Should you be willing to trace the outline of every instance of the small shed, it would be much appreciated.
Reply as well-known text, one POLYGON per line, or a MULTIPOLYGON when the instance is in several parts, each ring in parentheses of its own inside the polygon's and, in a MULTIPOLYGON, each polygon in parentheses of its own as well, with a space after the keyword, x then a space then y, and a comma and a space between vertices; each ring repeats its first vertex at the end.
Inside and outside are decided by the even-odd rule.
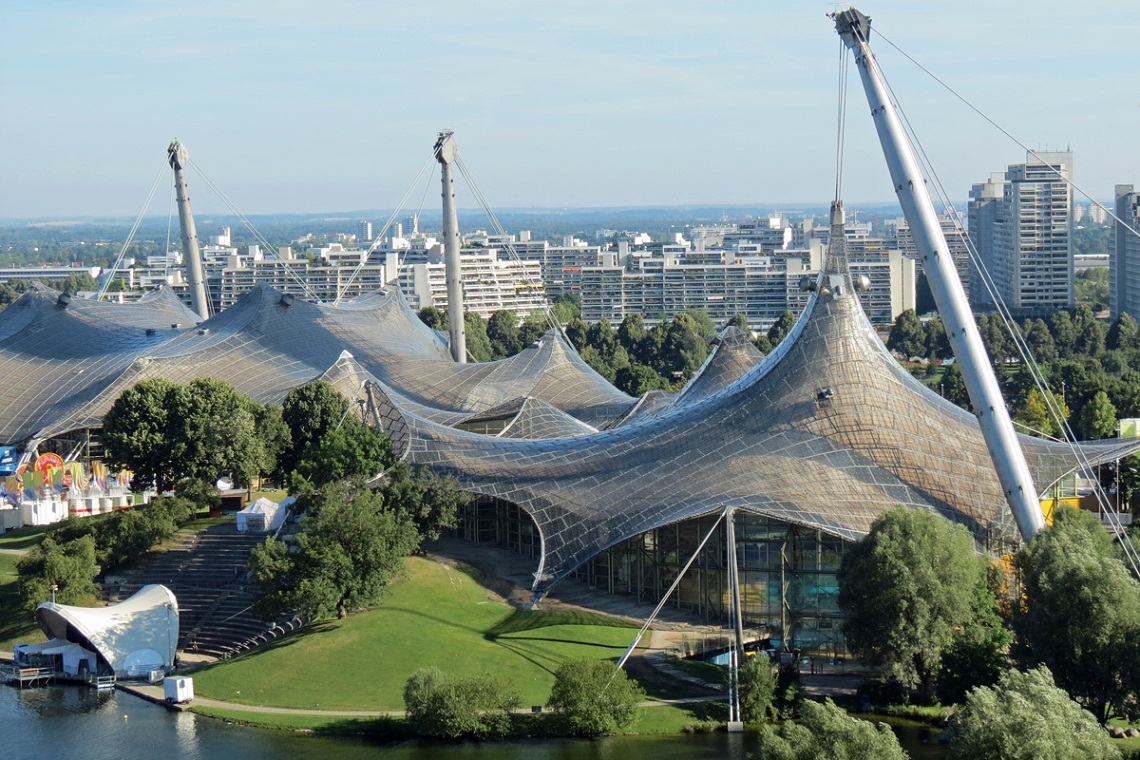
POLYGON ((289 505, 294 501, 292 496, 279 503, 263 497, 257 500, 237 513, 236 518, 237 531, 242 532, 269 532, 276 531, 283 523, 287 515, 289 505))

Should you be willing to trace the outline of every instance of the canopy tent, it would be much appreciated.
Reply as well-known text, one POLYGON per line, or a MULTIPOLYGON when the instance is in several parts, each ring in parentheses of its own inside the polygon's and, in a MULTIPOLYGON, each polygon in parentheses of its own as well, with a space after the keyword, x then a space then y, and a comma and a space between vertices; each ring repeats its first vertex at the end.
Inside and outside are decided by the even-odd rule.
POLYGON ((257 532, 270 532, 275 531, 283 524, 288 512, 287 507, 296 500, 292 497, 288 497, 280 503, 275 502, 263 496, 236 514, 237 531, 242 532, 252 531, 257 532))
MULTIPOLYGON (((127 600, 115 605, 93 608, 76 607, 47 602, 41 604, 36 610, 37 622, 50 639, 61 639, 95 653, 102 669, 110 671, 120 678, 146 677, 153 670, 168 672, 173 668, 179 629, 179 613, 176 597, 167 587, 159 585, 147 585, 127 600)), ((65 670, 71 660, 78 671, 78 662, 84 655, 81 651, 62 652, 65 670)))

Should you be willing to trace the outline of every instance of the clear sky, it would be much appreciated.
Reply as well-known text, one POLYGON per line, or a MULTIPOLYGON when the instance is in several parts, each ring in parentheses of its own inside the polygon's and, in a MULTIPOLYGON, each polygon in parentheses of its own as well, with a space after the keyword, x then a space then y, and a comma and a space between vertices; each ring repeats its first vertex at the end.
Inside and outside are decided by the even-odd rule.
MULTIPOLYGON (((824 2, 691 1, 389 0, 196 0, 0 0, 0 217, 135 216, 165 160, 166 144, 178 136, 205 173, 247 214, 393 208, 414 182, 441 127, 454 129, 462 157, 493 208, 825 203, 833 193, 840 44, 824 2)), ((1114 183, 1140 183, 1140 9, 1127 0, 958 0, 949 3, 867 0, 858 7, 874 19, 872 47, 952 197, 965 199, 970 184, 1025 158, 1022 150, 971 113, 875 35, 878 30, 933 70, 1032 148, 1073 148, 1077 179, 1095 198, 1111 198, 1114 183)), ((844 194, 852 205, 894 200, 857 75, 851 67, 844 194)), ((195 210, 221 212, 222 202, 190 174, 195 210)), ((148 213, 165 215, 170 183, 165 180, 148 213)), ((461 184, 459 205, 476 205, 461 184)))

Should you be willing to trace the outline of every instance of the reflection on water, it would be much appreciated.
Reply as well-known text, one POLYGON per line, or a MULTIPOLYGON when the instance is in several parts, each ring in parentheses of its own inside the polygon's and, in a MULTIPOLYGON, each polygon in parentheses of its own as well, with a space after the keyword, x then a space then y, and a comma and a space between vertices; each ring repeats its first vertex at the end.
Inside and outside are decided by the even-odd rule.
MULTIPOLYGON (((521 743, 443 744, 424 742, 382 745, 355 738, 327 738, 304 734, 247 728, 185 713, 171 713, 162 707, 125 694, 68 686, 20 690, 0 685, 0 756, 15 758, 49 757, 64 760, 112 760, 168 756, 192 760, 284 758, 323 760, 330 757, 347 760, 382 755, 385 760, 672 760, 758 760, 754 740, 744 736, 720 733, 691 736, 641 737, 612 737, 596 741, 558 740, 521 743)), ((944 757, 944 749, 930 746, 930 734, 925 728, 897 729, 913 758, 944 757)))

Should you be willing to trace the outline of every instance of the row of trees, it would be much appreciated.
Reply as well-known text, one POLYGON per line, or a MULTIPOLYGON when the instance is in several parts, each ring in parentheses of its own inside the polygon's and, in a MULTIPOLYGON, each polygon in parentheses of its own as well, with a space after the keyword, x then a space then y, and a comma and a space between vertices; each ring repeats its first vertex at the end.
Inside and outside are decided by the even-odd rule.
MULTIPOLYGON (((495 674, 484 672, 468 677, 449 676, 433 667, 418 670, 407 681, 404 692, 407 722, 419 736, 448 739, 483 739, 505 737, 511 732, 511 712, 521 704, 518 694, 507 680, 495 674)), ((564 661, 555 672, 555 680, 547 706, 552 717, 542 727, 547 734, 592 737, 614 733, 631 727, 640 716, 644 690, 610 662, 585 658, 564 661)))
POLYGON ((49 531, 17 564, 19 590, 23 604, 31 612, 53 593, 57 601, 64 604, 84 604, 100 595, 95 580, 99 574, 113 569, 173 536, 180 526, 193 520, 201 502, 210 495, 196 485, 183 495, 155 501, 149 506, 84 518, 70 518, 49 531))
POLYGON ((1058 685, 1102 724, 1115 715, 1130 719, 1140 716, 1140 654, 1132 643, 1140 636, 1140 585, 1125 568, 1119 548, 1113 543, 1094 514, 1070 509, 1058 510, 1052 524, 1019 550, 1013 559, 1021 583, 1019 596, 1007 590, 1007 576, 1000 564, 990 565, 976 555, 970 533, 932 513, 894 509, 877 518, 866 538, 848 548, 839 566, 839 604, 846 616, 844 631, 848 645, 865 661, 884 666, 902 686, 916 689, 921 700, 936 695, 945 704, 961 703, 971 688, 995 685, 1011 662, 1025 669, 1045 665, 1058 685))

